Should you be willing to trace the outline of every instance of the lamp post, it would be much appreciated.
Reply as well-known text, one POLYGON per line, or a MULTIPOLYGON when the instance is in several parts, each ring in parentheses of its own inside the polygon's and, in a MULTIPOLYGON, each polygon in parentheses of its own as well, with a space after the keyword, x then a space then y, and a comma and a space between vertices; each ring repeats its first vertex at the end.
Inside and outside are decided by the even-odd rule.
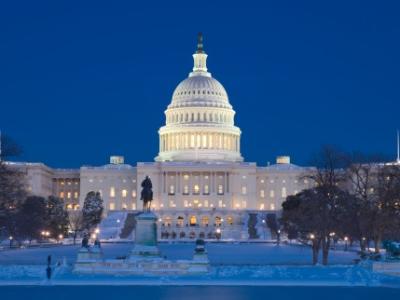
POLYGON ((265 221, 266 223, 265 219, 262 219, 263 227, 263 232, 264 242, 266 239, 266 232, 265 221))
POLYGON ((335 250, 335 237, 334 239, 335 235, 335 232, 332 232, 328 235, 332 238, 333 244, 333 250, 335 250))
POLYGON ((279 228, 277 231, 277 244, 279 247, 280 243, 280 237, 281 231, 279 228))
POLYGON ((346 236, 344 237, 345 245, 345 251, 349 250, 348 249, 348 237, 346 236))
POLYGON ((218 228, 216 230, 216 236, 219 241, 221 237, 221 230, 222 229, 218 228))
POLYGON ((9 236, 9 244, 10 250, 12 247, 13 236, 9 236))

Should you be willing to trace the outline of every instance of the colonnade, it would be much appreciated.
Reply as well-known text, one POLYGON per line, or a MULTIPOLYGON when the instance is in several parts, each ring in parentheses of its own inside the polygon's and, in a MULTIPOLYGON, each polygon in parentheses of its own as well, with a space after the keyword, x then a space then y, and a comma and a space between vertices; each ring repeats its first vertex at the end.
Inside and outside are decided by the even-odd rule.
POLYGON ((215 149, 231 151, 240 152, 240 137, 234 134, 194 132, 195 133, 172 133, 164 134, 160 136, 160 152, 181 150, 194 149, 215 149))

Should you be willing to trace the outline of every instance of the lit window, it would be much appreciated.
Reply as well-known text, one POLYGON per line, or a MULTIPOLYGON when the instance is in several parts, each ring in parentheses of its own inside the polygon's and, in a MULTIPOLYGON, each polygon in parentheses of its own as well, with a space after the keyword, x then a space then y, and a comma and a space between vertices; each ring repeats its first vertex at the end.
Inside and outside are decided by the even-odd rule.
POLYGON ((109 209, 111 210, 115 210, 115 203, 109 203, 109 209))
POLYGON ((170 185, 169 189, 169 193, 170 195, 174 195, 175 194, 175 190, 174 185, 170 185))
POLYGON ((184 200, 184 207, 188 207, 188 201, 186 200, 184 200))
POLYGON ((233 225, 234 220, 232 216, 228 216, 227 218, 227 222, 229 225, 233 225))
POLYGON ((204 206, 207 207, 209 206, 208 200, 205 200, 204 202, 204 206))
POLYGON ((64 185, 65 184, 64 181, 60 181, 62 182, 59 184, 64 185))
POLYGON ((195 217, 194 215, 190 217, 190 224, 191 226, 195 226, 197 222, 197 220, 196 215, 195 217))
POLYGON ((132 203, 132 210, 135 210, 136 208, 136 204, 134 203, 132 203))
POLYGON ((136 198, 136 190, 132 190, 132 197, 135 198, 136 198))
POLYGON ((218 205, 219 207, 223 207, 223 203, 222 200, 219 200, 218 205))
POLYGON ((74 192, 74 198, 77 199, 79 195, 79 193, 78 192, 74 192))
POLYGON ((221 195, 224 193, 223 189, 223 185, 221 184, 219 185, 218 186, 218 194, 221 195))
POLYGON ((304 184, 308 184, 308 180, 306 178, 304 181, 304 184))
POLYGON ((195 184, 193 189, 193 193, 195 194, 199 194, 200 190, 199 185, 197 184, 195 184))
POLYGON ((273 210, 275 210, 275 204, 273 203, 270 204, 270 209, 273 210))
POLYGON ((126 189, 123 189, 122 192, 122 197, 125 198, 127 197, 127 193, 128 194, 126 189))
POLYGON ((59 196, 60 198, 64 198, 65 194, 64 196, 64 192, 60 192, 59 196))
POLYGON ((67 185, 71 185, 71 182, 69 181, 68 180, 67 185))
POLYGON ((274 180, 272 179, 271 178, 270 183, 274 183, 274 180))
POLYGON ((263 183, 264 183, 264 179, 261 179, 260 182, 263 183))
POLYGON ((67 207, 67 209, 72 209, 73 208, 72 204, 68 204, 67 207))
POLYGON ((207 216, 203 216, 202 218, 202 222, 201 220, 203 226, 208 226, 209 222, 209 217, 207 216))
POLYGON ((246 195, 247 193, 247 187, 246 186, 242 186, 241 190, 242 194, 242 195, 246 195))
POLYGON ((204 185, 204 194, 209 194, 209 186, 208 185, 204 185))
MULTIPOLYGON (((93 183, 93 179, 89 179, 89 182, 92 183, 93 183)), ((63 183, 62 184, 63 186, 63 183)))
POLYGON ((110 197, 113 197, 111 198, 115 197, 115 189, 116 188, 112 187, 110 189, 110 197))
POLYGON ((189 179, 189 175, 185 174, 184 176, 184 180, 188 180, 189 179))
POLYGON ((260 197, 263 198, 265 197, 265 191, 264 190, 260 190, 260 197))
POLYGON ((71 192, 67 192, 67 198, 70 199, 71 197, 71 192))
POLYGON ((264 203, 261 203, 260 206, 260 210, 264 210, 265 208, 264 203))
POLYGON ((270 197, 273 198, 274 196, 274 190, 271 190, 270 193, 270 197))
POLYGON ((283 187, 282 190, 282 194, 281 192, 282 196, 282 197, 286 198, 287 196, 287 194, 286 187, 283 187))
POLYGON ((126 203, 122 203, 122 209, 125 210, 127 209, 127 204, 126 203))
POLYGON ((189 194, 189 189, 188 185, 185 185, 183 189, 183 194, 189 194))

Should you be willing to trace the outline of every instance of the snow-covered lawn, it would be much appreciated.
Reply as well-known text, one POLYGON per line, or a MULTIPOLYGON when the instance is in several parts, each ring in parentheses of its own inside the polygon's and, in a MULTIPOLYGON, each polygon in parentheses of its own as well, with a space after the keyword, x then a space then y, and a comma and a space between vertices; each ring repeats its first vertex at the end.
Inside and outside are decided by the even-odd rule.
MULTIPOLYGON (((277 246, 273 244, 258 243, 240 244, 216 243, 211 243, 206 245, 210 261, 212 265, 275 265, 306 265, 311 263, 311 250, 307 247, 287 245, 277 246)), ((48 255, 52 255, 54 261, 62 261, 64 256, 69 264, 75 262, 77 251, 80 246, 56 246, 58 247, 11 250, 6 250, 0 251, 0 265, 10 265, 21 264, 26 265, 45 264, 48 255)), ((159 246, 163 255, 172 260, 181 259, 191 259, 193 254, 194 244, 190 243, 171 244, 161 243, 159 246)), ((104 244, 102 245, 105 258, 114 258, 128 255, 134 244, 104 244)), ((357 254, 349 251, 331 251, 330 258, 330 264, 352 264, 353 259, 357 258, 357 254)))
MULTIPOLYGON (((224 286, 228 285, 237 286, 241 285, 262 286, 378 286, 391 286, 400 287, 400 278, 384 276, 380 274, 373 273, 367 268, 353 264, 353 259, 357 258, 356 252, 332 251, 330 260, 331 266, 310 266, 311 254, 310 249, 306 247, 290 245, 277 246, 273 244, 242 244, 214 243, 206 245, 212 266, 209 274, 203 275, 178 276, 112 275, 79 275, 72 272, 72 268, 79 246, 60 246, 49 248, 10 250, 0 251, 0 285, 46 285, 45 272, 47 255, 53 255, 53 264, 66 258, 66 264, 54 268, 51 285, 57 285, 199 285, 207 286, 214 285, 224 286)), ((177 244, 169 244, 161 243, 160 247, 164 255, 173 260, 178 259, 192 259, 194 244, 185 243, 177 244)), ((106 258, 122 257, 128 254, 134 244, 103 244, 103 250, 106 258)))

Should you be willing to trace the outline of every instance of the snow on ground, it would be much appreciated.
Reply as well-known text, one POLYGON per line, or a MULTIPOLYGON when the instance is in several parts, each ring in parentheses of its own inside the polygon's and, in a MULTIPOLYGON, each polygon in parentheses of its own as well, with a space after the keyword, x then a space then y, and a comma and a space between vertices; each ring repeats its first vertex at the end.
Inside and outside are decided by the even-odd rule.
POLYGON ((209 274, 201 275, 171 275, 167 276, 149 275, 81 275, 73 273, 71 266, 55 267, 53 276, 50 282, 45 279, 45 273, 46 265, 33 265, 29 266, 13 265, 0 266, 0 286, 13 285, 95 285, 140 285, 144 286, 149 285, 161 286, 159 285, 194 286, 198 285, 207 286, 215 285, 224 286, 338 286, 381 286, 400 287, 400 278, 375 274, 360 266, 337 265, 328 267, 320 266, 224 266, 212 267, 209 274))
MULTIPOLYGON (((213 243, 207 245, 210 260, 212 265, 210 273, 206 275, 176 276, 139 276, 129 275, 125 276, 117 275, 80 275, 72 273, 72 268, 79 246, 59 246, 48 248, 38 248, 14 250, 5 250, 0 252, 0 285, 40 285, 48 283, 45 278, 46 260, 48 254, 53 256, 53 264, 66 258, 66 265, 55 267, 51 285, 221 285, 250 285, 311 286, 389 286, 400 287, 400 278, 391 277, 373 273, 367 268, 352 264, 353 259, 358 258, 355 252, 335 251, 331 252, 330 260, 331 266, 310 266, 311 250, 306 247, 290 245, 258 244, 213 243)), ((194 244, 190 243, 171 244, 161 243, 160 247, 164 255, 173 260, 178 259, 192 259, 194 244)), ((106 258, 121 258, 129 253, 134 244, 103 244, 103 250, 106 258)))
MULTIPOLYGON (((283 245, 277 246, 275 244, 259 243, 254 244, 252 243, 237 244, 231 243, 211 243, 206 245, 210 261, 212 265, 274 265, 306 265, 311 263, 311 252, 310 248, 301 246, 283 245)), ((64 256, 70 265, 75 261, 77 252, 79 246, 58 246, 49 248, 37 248, 0 251, 0 265, 14 265, 18 264, 25 265, 45 264, 47 260, 47 255, 52 255, 53 261, 62 261, 64 256)), ((159 246, 163 255, 172 260, 181 259, 191 259, 193 255, 194 243, 184 243, 174 244, 160 243, 159 246)), ((128 255, 134 244, 103 244, 102 246, 105 258, 109 259, 128 255)), ((348 251, 331 251, 330 256, 330 264, 353 264, 353 259, 357 259, 357 253, 348 251)))

